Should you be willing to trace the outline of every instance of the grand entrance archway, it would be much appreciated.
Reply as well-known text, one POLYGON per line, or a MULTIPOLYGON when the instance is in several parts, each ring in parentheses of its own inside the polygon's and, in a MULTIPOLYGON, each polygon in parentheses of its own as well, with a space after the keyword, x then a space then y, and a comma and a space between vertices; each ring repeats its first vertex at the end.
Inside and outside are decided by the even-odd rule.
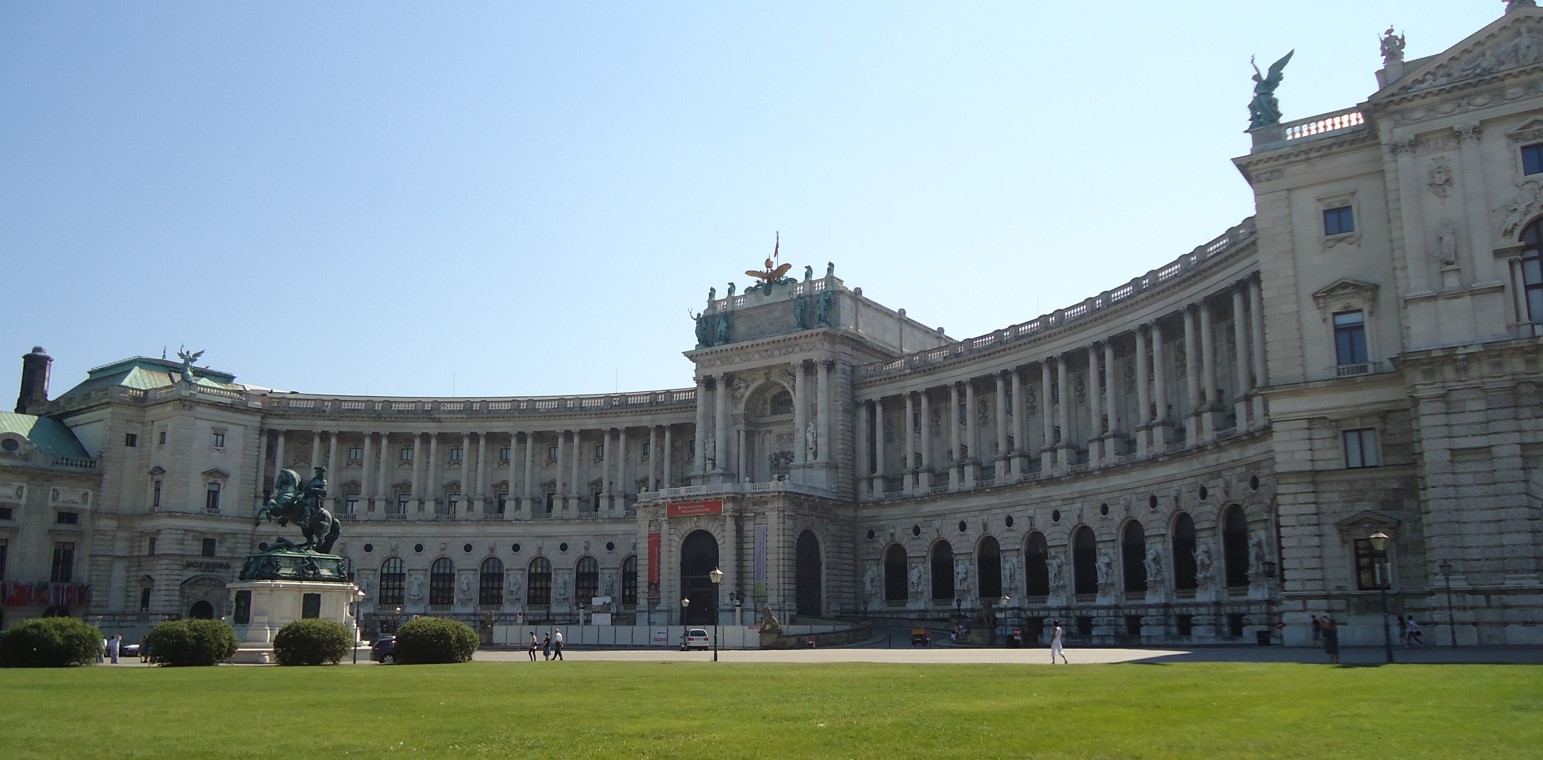
POLYGON ((683 623, 705 625, 713 623, 718 604, 716 591, 708 574, 719 566, 719 546, 714 536, 706 530, 696 530, 687 536, 682 544, 680 573, 684 599, 688 599, 690 603, 683 612, 683 623))
POLYGON ((796 544, 795 591, 796 615, 820 617, 822 614, 822 566, 820 549, 818 539, 811 531, 806 530, 800 534, 796 544))

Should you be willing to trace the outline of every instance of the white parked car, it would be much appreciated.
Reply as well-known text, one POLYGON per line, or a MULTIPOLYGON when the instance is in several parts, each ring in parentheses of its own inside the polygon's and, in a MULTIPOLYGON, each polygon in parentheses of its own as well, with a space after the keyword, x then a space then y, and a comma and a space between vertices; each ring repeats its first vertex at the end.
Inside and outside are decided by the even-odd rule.
POLYGON ((711 648, 712 644, 710 636, 708 632, 705 628, 689 628, 686 633, 682 645, 682 650, 697 649, 707 650, 711 648))

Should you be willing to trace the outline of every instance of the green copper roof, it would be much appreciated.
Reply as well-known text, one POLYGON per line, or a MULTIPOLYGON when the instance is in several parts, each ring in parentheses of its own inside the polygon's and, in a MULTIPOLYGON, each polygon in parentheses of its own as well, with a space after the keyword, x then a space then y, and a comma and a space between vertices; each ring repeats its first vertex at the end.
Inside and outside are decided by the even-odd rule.
MULTIPOLYGON (((117 386, 146 390, 177 385, 181 376, 181 362, 143 357, 135 357, 90 369, 86 380, 70 389, 61 398, 84 394, 104 387, 117 386)), ((237 389, 243 387, 234 383, 235 375, 206 368, 193 367, 195 378, 198 385, 237 389)))
POLYGON ((0 434, 13 433, 23 436, 36 448, 53 456, 65 457, 88 458, 88 454, 69 429, 61 423, 49 418, 9 412, 0 412, 0 434))

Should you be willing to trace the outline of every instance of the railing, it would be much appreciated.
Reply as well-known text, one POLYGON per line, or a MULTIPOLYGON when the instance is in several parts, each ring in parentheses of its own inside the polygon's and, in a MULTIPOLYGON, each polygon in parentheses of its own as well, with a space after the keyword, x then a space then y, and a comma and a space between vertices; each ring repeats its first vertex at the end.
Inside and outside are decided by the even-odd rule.
POLYGON ((1320 136, 1365 125, 1365 119, 1362 113, 1352 108, 1326 115, 1312 117, 1282 125, 1286 141, 1291 141, 1320 136))
POLYGON ((604 394, 564 397, 546 397, 511 399, 384 399, 334 398, 289 394, 268 396, 266 403, 268 409, 289 412, 327 414, 338 416, 388 414, 420 414, 505 415, 524 412, 557 413, 576 411, 654 409, 696 405, 696 388, 688 388, 620 394, 604 394))
POLYGON ((1336 369, 1336 377, 1342 377, 1355 376, 1369 374, 1371 371, 1371 364, 1361 363, 1363 364, 1350 364, 1338 365, 1336 369))
POLYGON ((80 469, 96 469, 98 463, 96 459, 75 457, 53 457, 53 466, 80 469))
POLYGON ((1155 288, 1165 286, 1175 279, 1190 273, 1219 256, 1228 255, 1253 238, 1257 232, 1254 217, 1249 217, 1220 235, 1170 263, 1151 271, 1124 284, 1078 303, 1028 321, 949 345, 916 352, 885 362, 870 363, 861 368, 861 377, 872 378, 905 372, 917 367, 987 350, 1008 343, 1023 340, 1101 312, 1155 288))

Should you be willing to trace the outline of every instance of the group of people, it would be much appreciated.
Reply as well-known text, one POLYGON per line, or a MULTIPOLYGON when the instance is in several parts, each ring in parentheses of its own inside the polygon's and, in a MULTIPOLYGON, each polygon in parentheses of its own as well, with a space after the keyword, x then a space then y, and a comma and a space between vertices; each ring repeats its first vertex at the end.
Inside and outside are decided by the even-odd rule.
MULTIPOLYGON (((1324 649, 1330 664, 1339 664, 1339 647, 1337 623, 1327 614, 1321 618, 1315 615, 1311 616, 1312 637, 1314 646, 1324 649)), ((1395 616, 1398 622, 1400 643, 1406 647, 1423 645, 1422 631, 1412 614, 1401 617, 1395 616)))
POLYGON ((555 629, 545 635, 538 644, 537 632, 532 630, 529 647, 529 657, 532 662, 536 661, 537 650, 541 652, 543 660, 563 660, 564 638, 560 629, 555 629))

